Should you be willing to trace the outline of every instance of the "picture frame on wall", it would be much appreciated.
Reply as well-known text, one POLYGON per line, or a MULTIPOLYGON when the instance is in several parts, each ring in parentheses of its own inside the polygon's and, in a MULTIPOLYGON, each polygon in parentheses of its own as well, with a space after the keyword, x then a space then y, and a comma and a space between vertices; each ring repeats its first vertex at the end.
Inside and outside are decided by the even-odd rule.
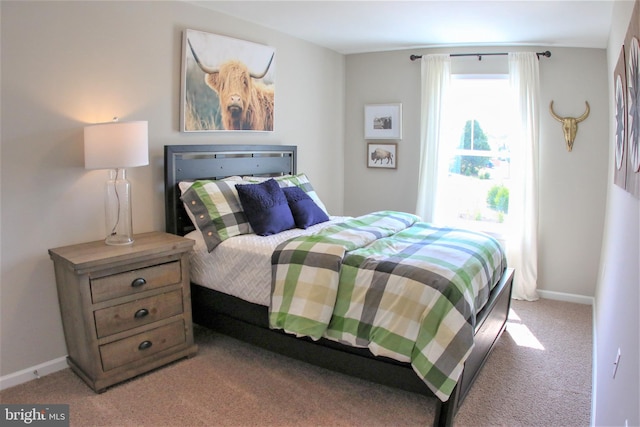
POLYGON ((614 183, 625 190, 626 187, 627 161, 626 159, 627 141, 627 130, 626 123, 627 119, 626 96, 627 91, 626 84, 626 66, 624 46, 621 49, 617 63, 614 72, 614 94, 615 116, 616 124, 615 128, 614 169, 614 183))
POLYGON ((625 53, 624 58, 626 69, 626 108, 627 112, 626 121, 626 146, 624 156, 626 160, 626 169, 625 190, 640 199, 640 112, 637 107, 640 102, 640 1, 636 0, 623 45, 625 53))
POLYGON ((180 130, 184 132, 271 132, 274 128, 275 94, 275 51, 273 47, 220 35, 188 29, 183 32, 180 114, 180 130))
POLYGON ((397 143, 367 143, 367 167, 372 168, 397 169, 397 143))
POLYGON ((391 103, 389 104, 371 104, 365 105, 364 112, 364 133, 365 139, 389 139, 398 140, 402 139, 402 103, 391 103))

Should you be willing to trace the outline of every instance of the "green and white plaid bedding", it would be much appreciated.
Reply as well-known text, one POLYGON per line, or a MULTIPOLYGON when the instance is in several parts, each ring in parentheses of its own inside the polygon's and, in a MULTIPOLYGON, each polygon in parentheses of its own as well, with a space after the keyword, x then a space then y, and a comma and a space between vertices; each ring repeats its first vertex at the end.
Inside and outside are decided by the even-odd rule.
POLYGON ((271 306, 269 310, 270 326, 297 335, 318 339, 322 337, 359 347, 368 347, 373 354, 411 363, 414 370, 440 400, 447 401, 460 376, 465 362, 473 347, 475 315, 487 301, 490 290, 497 282, 507 264, 504 252, 496 240, 484 234, 464 230, 436 227, 422 222, 414 215, 390 211, 383 211, 352 219, 326 228, 314 235, 295 238, 280 244, 272 256, 273 281, 271 306))

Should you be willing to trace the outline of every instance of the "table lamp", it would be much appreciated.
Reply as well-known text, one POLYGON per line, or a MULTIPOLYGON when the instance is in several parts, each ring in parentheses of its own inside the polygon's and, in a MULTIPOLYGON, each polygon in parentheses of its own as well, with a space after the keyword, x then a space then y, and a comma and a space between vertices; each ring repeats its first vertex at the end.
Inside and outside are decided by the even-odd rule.
POLYGON ((85 169, 109 169, 109 175, 105 185, 105 215, 107 231, 106 244, 111 245, 127 245, 133 243, 131 203, 131 184, 126 178, 126 168, 148 165, 148 121, 119 122, 116 117, 113 122, 91 125, 84 128, 84 143, 85 169))

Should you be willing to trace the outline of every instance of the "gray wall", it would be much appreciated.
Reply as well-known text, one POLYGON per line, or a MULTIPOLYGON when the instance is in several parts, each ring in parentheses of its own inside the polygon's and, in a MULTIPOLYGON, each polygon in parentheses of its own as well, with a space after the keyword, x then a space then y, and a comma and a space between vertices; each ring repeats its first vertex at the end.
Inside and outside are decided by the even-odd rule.
MULTIPOLYGON (((608 166, 608 101, 606 51, 602 49, 575 49, 551 47, 525 48, 532 51, 552 50, 552 58, 540 58, 541 100, 540 173, 539 272, 539 288, 544 291, 594 297, 600 256, 608 166), (547 108, 552 99, 559 114, 575 117, 583 113, 586 99, 591 105, 590 117, 580 124, 573 152, 567 152, 560 124, 551 117, 547 108)), ((520 51, 524 48, 485 48, 471 49, 419 50, 372 53, 347 56, 346 68, 345 199, 345 214, 352 215, 383 209, 415 211, 420 149, 420 63, 409 61, 409 55, 442 52, 491 52, 520 51), (403 106, 403 139, 398 141, 397 170, 367 168, 363 118, 364 104, 401 102, 403 106)), ((508 73, 507 57, 485 57, 480 62, 474 57, 452 58, 452 73, 508 73)))
POLYGON ((640 338, 640 201, 613 184, 613 171, 615 120, 613 74, 629 23, 634 2, 626 1, 615 1, 608 52, 609 122, 609 153, 608 192, 605 228, 599 279, 596 294, 595 319, 595 344, 594 361, 595 367, 594 424, 599 426, 622 425, 636 426, 640 425, 640 338), (613 364, 619 348, 622 352, 615 380, 613 376, 613 364))
POLYGON ((46 249, 104 238, 103 188, 106 171, 86 171, 83 166, 83 128, 86 124, 107 121, 117 115, 123 120, 149 120, 150 165, 128 171, 133 189, 134 233, 164 229, 163 180, 163 145, 223 143, 294 144, 299 146, 299 170, 306 172, 331 213, 343 212, 344 57, 335 52, 183 2, 20 2, 1 1, 1 138, 1 251, 0 376, 16 372, 66 355, 52 265, 46 249), (179 132, 181 33, 187 28, 225 35, 276 47, 277 62, 276 129, 273 133, 222 133, 184 134, 179 132))

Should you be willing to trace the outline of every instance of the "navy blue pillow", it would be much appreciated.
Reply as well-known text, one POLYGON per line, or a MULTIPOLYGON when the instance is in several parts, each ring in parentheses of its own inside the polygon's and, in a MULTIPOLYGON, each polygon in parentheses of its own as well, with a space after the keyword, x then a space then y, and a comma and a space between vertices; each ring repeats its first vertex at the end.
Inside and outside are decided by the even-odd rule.
POLYGON ((282 188, 285 195, 297 227, 304 229, 316 224, 330 220, 325 212, 314 202, 304 190, 296 186, 292 187, 286 187, 282 188))
POLYGON ((252 228, 256 234, 264 236, 269 235, 276 234, 282 231, 295 228, 295 222, 283 191, 275 180, 271 179, 258 184, 235 185, 245 214, 252 228))

